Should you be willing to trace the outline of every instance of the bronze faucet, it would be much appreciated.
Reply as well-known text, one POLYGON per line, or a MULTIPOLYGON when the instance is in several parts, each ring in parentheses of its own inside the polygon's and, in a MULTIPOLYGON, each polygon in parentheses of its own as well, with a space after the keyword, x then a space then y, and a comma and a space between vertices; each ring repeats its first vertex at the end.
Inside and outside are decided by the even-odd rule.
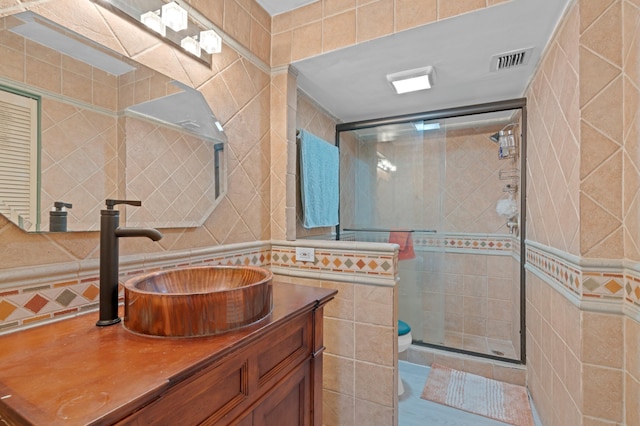
POLYGON ((100 244, 100 278, 99 319, 95 325, 100 326, 107 326, 115 324, 121 321, 118 315, 118 288, 119 266, 119 237, 147 237, 154 241, 160 240, 163 236, 158 230, 151 228, 119 228, 119 210, 115 210, 114 206, 120 204, 126 204, 134 206, 141 206, 141 201, 133 201, 106 199, 106 209, 101 211, 100 244))

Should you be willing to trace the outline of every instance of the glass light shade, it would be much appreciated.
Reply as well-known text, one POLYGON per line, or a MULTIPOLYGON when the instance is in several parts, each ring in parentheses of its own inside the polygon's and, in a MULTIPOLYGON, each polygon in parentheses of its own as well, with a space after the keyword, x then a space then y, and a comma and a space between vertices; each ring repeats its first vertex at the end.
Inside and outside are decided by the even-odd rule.
POLYGON ((194 55, 199 57, 201 52, 201 47, 197 40, 191 37, 186 37, 181 40, 181 47, 190 53, 194 55))
POLYGON ((431 84, 430 79, 428 74, 426 74, 393 81, 391 81, 392 85, 398 94, 406 93, 414 91, 422 90, 431 88, 431 84))
POLYGON ((146 26, 155 32, 163 36, 166 36, 166 26, 162 21, 159 15, 152 11, 150 11, 145 13, 140 16, 140 21, 146 26))
POLYGON ((200 44, 201 48, 210 54, 217 53, 221 52, 221 38, 215 31, 211 30, 207 30, 205 31, 201 31, 199 36, 200 44))
POLYGON ((168 27, 177 32, 186 29, 188 25, 188 14, 186 10, 173 1, 162 6, 162 22, 168 27))

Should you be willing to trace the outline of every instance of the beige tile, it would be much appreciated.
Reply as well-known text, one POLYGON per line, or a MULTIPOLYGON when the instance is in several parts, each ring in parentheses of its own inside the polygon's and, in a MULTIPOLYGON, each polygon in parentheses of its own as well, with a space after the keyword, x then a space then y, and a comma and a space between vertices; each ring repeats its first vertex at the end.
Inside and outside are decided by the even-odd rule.
POLYGON ((360 43, 393 33, 394 29, 393 4, 393 0, 379 0, 372 3, 359 7, 357 11, 357 42, 360 43))
POLYGON ((625 420, 627 425, 640 424, 640 382, 639 382, 628 374, 625 377, 625 420))
POLYGON ((310 57, 318 54, 322 52, 322 21, 317 21, 294 29, 292 33, 291 56, 291 60, 294 61, 310 57))
POLYGON ((359 360, 387 366, 393 366, 394 356, 397 351, 397 336, 393 328, 362 324, 355 324, 355 358, 359 360))
POLYGON ((625 318, 625 366, 627 374, 631 375, 636 381, 640 381, 640 324, 637 322, 629 318, 625 318))
POLYGON ((526 369, 522 368, 511 367, 499 365, 493 365, 493 378, 496 380, 508 383, 524 386, 526 382, 526 369))
POLYGON ((323 23, 322 51, 327 52, 355 44, 356 42, 356 14, 355 10, 350 10, 346 12, 326 18, 323 23))
POLYGON ((357 284, 354 286, 355 314, 355 321, 392 327, 394 326, 394 315, 393 288, 389 287, 370 286, 357 284))
POLYGON ((597 17, 594 21, 583 33, 580 38, 580 42, 590 49, 614 64, 622 66, 622 40, 621 17, 621 2, 616 2, 601 15, 597 17))
POLYGON ((303 26, 308 24, 312 22, 320 21, 322 18, 322 6, 323 2, 314 2, 307 5, 298 8, 292 11, 292 21, 294 27, 299 26, 303 26))
POLYGON ((324 389, 323 392, 323 424, 328 425, 355 426, 355 398, 324 389))
POLYGON ((272 35, 280 34, 281 33, 290 31, 293 27, 293 21, 292 17, 294 12, 285 12, 287 13, 278 14, 272 18, 272 28, 271 26, 272 35))
POLYGON ((625 339, 623 339, 623 318, 618 315, 611 315, 588 312, 584 312, 582 324, 582 358, 583 362, 597 365, 605 367, 622 368, 623 364, 623 351, 625 339))
POLYGON ((623 375, 621 371, 617 370, 599 367, 588 364, 583 364, 583 404, 582 409, 584 415, 605 419, 612 421, 618 422, 622 421, 623 413, 623 375))
POLYGON ((353 359, 354 354, 358 354, 358 345, 357 334, 354 329, 354 323, 350 321, 339 320, 326 317, 324 319, 324 343, 326 347, 327 353, 353 359))
POLYGON ((225 0, 224 5, 224 19, 223 30, 230 35, 245 47, 249 48, 250 44, 250 33, 247 29, 251 28, 251 17, 249 12, 242 7, 234 0, 225 0))
POLYGON ((396 21, 395 28, 396 32, 411 28, 428 23, 433 22, 437 19, 437 0, 416 1, 414 0, 396 0, 395 11, 396 21))
POLYGON ((57 66, 52 65, 35 58, 28 56, 26 59, 26 83, 38 87, 57 93, 61 93, 62 87, 62 78, 61 69, 57 66))
POLYGON ((323 0, 323 16, 325 19, 330 16, 338 14, 356 8, 356 0, 323 0))
POLYGON ((355 394, 356 398, 387 406, 392 406, 396 394, 394 384, 394 371, 393 367, 389 367, 355 361, 355 394))
POLYGON ((351 396, 355 395, 354 381, 355 367, 355 362, 353 359, 349 359, 328 354, 324 354, 323 359, 323 389, 332 391, 351 396))
POLYGON ((354 285, 352 284, 343 283, 336 281, 322 281, 322 287, 335 289, 339 291, 334 299, 325 307, 324 312, 325 316, 350 320, 354 320, 354 285))
POLYGON ((358 424, 370 426, 386 426, 396 424, 394 421, 394 409, 390 406, 385 406, 367 401, 356 399, 355 408, 355 413, 358 424))
POLYGON ((251 25, 251 29, 250 50, 264 62, 268 64, 270 63, 271 45, 271 38, 267 29, 266 29, 255 20, 252 20, 251 25))
POLYGON ((438 0, 438 18, 439 20, 458 15, 486 7, 486 3, 485 0, 438 0))

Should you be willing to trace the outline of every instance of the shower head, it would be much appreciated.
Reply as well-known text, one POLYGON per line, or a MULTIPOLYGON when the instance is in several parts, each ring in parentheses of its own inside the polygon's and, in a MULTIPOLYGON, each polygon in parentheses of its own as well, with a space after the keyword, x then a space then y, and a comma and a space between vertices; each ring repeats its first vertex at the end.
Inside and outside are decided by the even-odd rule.
POLYGON ((497 132, 488 137, 490 140, 496 143, 499 143, 500 133, 501 132, 497 132))

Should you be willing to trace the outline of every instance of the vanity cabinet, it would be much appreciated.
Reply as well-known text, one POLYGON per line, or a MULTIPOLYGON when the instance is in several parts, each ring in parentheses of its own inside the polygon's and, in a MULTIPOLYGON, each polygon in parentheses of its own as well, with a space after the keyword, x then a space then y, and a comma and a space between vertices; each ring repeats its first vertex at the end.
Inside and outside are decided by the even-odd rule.
MULTIPOLYGON (((323 307, 335 294, 335 290, 274 283, 274 310, 269 318, 241 330, 207 338, 171 339, 136 336, 119 326, 112 326, 113 333, 106 329, 96 331, 102 335, 116 333, 129 344, 118 348, 125 349, 116 365, 130 360, 128 371, 108 371, 86 379, 86 386, 91 388, 78 393, 76 401, 83 400, 86 395, 109 395, 101 399, 102 407, 94 401, 83 401, 88 413, 83 413, 79 406, 67 411, 63 409, 74 397, 58 399, 58 403, 35 399, 43 397, 42 390, 27 392, 28 386, 5 379, 11 357, 0 355, 0 393, 12 391, 11 397, 0 400, 0 424, 54 424, 181 425, 241 425, 270 426, 321 425, 322 353, 324 348, 322 339, 323 307), (112 391, 104 391, 110 373, 118 377, 112 391), (149 376, 155 363, 157 376, 167 378, 160 383, 149 376), (130 392, 132 388, 139 389, 137 394, 123 398, 122 392, 130 392), (202 358, 207 346, 214 352, 202 358), (129 381, 139 381, 135 384, 126 385, 129 381)), ((89 327, 94 317, 78 318, 0 337, 0 345, 4 346, 25 333, 74 321, 89 327)), ((63 340, 59 342, 59 356, 64 358, 69 344, 63 340)), ((74 388, 79 380, 69 377, 67 387, 74 388)), ((58 377, 60 389, 64 388, 64 377, 58 377)), ((113 343, 113 335, 102 343, 113 343)), ((81 337, 72 332, 68 337, 81 337)))

